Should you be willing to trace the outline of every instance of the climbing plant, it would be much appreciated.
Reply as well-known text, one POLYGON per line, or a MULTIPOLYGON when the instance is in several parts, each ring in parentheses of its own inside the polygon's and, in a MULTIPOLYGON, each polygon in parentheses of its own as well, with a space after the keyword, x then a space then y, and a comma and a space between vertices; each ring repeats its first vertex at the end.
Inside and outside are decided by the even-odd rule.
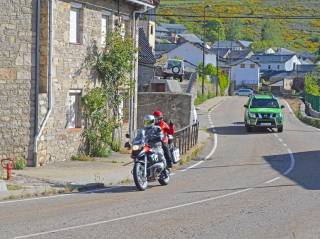
POLYGON ((87 147, 87 153, 91 156, 104 156, 108 154, 108 150, 118 148, 119 143, 115 138, 115 130, 121 125, 122 117, 121 106, 133 90, 133 85, 131 79, 131 75, 134 65, 134 56, 136 52, 133 41, 130 37, 124 37, 120 35, 120 31, 116 30, 117 31, 108 33, 106 39, 104 47, 100 48, 94 42, 92 45, 85 60, 86 66, 95 77, 97 81, 96 87, 88 90, 87 94, 82 99, 82 104, 86 126, 83 134, 87 147))

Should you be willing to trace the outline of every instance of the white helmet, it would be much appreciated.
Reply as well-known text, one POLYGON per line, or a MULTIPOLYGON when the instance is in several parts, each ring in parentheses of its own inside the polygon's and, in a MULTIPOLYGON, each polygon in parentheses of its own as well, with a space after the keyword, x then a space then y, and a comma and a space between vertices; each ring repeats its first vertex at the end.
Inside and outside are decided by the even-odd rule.
POLYGON ((152 115, 146 115, 144 118, 144 127, 149 127, 154 126, 155 122, 155 117, 152 115))

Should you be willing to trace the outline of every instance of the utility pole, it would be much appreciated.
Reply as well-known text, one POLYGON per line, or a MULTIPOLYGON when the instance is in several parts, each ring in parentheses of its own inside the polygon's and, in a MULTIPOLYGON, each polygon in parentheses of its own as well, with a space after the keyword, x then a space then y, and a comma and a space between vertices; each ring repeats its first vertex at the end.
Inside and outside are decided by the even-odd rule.
POLYGON ((216 85, 216 96, 218 96, 219 79, 219 69, 218 71, 219 65, 219 50, 220 34, 220 24, 218 27, 218 47, 217 51, 216 66, 216 83, 215 81, 216 85))
POLYGON ((204 96, 204 88, 205 72, 205 49, 206 41, 205 43, 206 31, 206 9, 211 7, 210 5, 206 5, 204 8, 203 17, 204 15, 203 26, 203 54, 202 71, 202 96, 204 96))

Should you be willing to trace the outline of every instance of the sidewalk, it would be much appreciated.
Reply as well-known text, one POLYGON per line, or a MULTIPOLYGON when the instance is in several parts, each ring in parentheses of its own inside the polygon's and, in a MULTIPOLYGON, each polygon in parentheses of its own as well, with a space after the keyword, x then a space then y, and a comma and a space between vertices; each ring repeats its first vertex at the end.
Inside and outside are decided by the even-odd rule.
MULTIPOLYGON (((74 192, 93 189, 101 187, 107 187, 112 185, 127 184, 131 184, 133 183, 131 171, 133 166, 132 161, 129 154, 114 153, 107 158, 106 158, 83 162, 79 161, 72 161, 58 162, 50 165, 46 165, 38 168, 27 168, 23 170, 13 170, 13 179, 9 181, 5 181, 7 185, 8 191, 6 192, 0 192, 0 200, 11 199, 18 199, 26 197, 30 197, 45 196, 59 193, 74 192)), ((197 107, 199 113, 203 113, 203 115, 209 111, 211 107, 223 100, 221 96, 210 100, 197 107)), ((210 134, 207 133, 206 130, 199 130, 199 144, 202 145, 206 144, 210 138, 210 134)), ((174 170, 180 167, 180 165, 176 165, 174 170)))

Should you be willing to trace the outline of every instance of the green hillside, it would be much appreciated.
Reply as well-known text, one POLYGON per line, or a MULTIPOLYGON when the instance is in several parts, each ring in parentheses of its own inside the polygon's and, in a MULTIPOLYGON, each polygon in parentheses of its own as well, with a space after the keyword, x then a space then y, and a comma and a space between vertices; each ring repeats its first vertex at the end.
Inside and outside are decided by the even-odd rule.
MULTIPOLYGON (((215 16, 233 16, 238 15, 255 16, 259 15, 276 16, 320 16, 320 0, 287 0, 285 1, 275 0, 208 0, 204 1, 188 0, 162 0, 158 12, 160 14, 173 15, 177 14, 198 15, 203 15, 203 8, 204 4, 210 4, 211 8, 207 10, 207 14, 211 16, 208 28, 209 40, 213 41, 217 39, 217 25, 221 24, 219 38, 227 38, 230 34, 234 36, 233 29, 237 29, 240 34, 236 34, 236 38, 238 38, 255 41, 257 49, 265 46, 282 47, 286 47, 295 50, 307 50, 311 52, 316 52, 320 46, 320 19, 295 19, 269 20, 267 23, 270 31, 276 31, 267 34, 278 39, 274 41, 271 40, 261 41, 261 32, 262 26, 266 24, 266 20, 262 19, 240 19, 232 20, 228 19, 212 18, 215 16)), ((200 35, 202 32, 200 18, 189 18, 174 16, 176 17, 157 17, 158 21, 162 22, 181 23, 185 24, 190 31, 200 35)))

